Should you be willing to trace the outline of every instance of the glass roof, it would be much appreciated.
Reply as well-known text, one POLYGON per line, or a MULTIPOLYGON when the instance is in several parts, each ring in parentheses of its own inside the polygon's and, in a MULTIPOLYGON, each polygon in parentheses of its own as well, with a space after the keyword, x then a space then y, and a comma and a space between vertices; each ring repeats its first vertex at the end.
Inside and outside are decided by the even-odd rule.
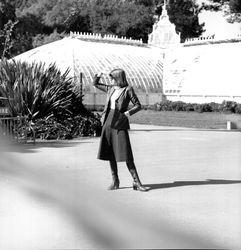
MULTIPOLYGON (((80 73, 83 73, 83 84, 84 90, 91 90, 92 80, 95 74, 102 71, 109 72, 115 68, 121 68, 125 70, 129 84, 138 90, 152 92, 162 92, 163 60, 162 52, 160 49, 148 47, 147 45, 140 46, 105 42, 87 41, 76 38, 67 37, 61 40, 33 49, 14 58, 17 60, 24 60, 29 62, 38 61, 45 62, 47 66, 52 63, 56 63, 57 67, 64 71, 68 68, 70 69, 70 75, 78 79, 80 73)), ((109 83, 109 77, 103 78, 102 81, 105 85, 109 83)))

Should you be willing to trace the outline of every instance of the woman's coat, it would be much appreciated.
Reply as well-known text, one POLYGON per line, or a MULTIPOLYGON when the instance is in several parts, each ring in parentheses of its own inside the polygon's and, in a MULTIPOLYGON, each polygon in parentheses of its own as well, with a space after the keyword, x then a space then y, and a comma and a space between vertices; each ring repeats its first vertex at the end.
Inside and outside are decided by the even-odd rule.
MULTIPOLYGON (((116 104, 116 110, 118 111, 122 114, 127 111, 128 111, 131 116, 140 110, 141 110, 141 105, 132 87, 128 86, 123 88, 123 90, 118 98, 117 97, 116 104), (134 105, 132 108, 128 110, 128 107, 130 102, 134 105)), ((110 108, 110 99, 114 91, 114 87, 112 86, 102 85, 104 84, 99 83, 100 78, 96 75, 94 78, 93 82, 94 86, 103 91, 107 93, 107 97, 106 102, 102 116, 101 120, 102 122, 102 126, 105 122, 110 108)), ((123 116, 127 117, 124 115, 115 115, 114 118, 113 124, 118 123, 118 120, 123 118, 123 116)), ((125 125, 122 129, 129 129, 129 121, 130 120, 126 119, 127 121, 125 125)))

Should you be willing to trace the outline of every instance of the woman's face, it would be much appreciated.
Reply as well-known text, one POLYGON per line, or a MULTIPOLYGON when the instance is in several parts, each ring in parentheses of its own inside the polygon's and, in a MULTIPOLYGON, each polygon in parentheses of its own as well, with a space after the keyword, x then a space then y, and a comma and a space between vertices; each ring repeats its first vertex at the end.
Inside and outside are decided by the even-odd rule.
POLYGON ((116 84, 116 83, 115 79, 111 77, 110 82, 112 86, 116 84))

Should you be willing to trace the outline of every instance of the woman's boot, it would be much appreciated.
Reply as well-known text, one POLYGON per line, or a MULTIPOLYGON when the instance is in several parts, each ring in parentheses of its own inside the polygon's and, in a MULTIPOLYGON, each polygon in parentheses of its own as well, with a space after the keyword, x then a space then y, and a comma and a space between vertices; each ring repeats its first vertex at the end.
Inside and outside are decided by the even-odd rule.
POLYGON ((119 186, 120 182, 118 177, 118 173, 117 164, 115 161, 110 161, 110 165, 112 177, 112 183, 108 188, 108 190, 112 190, 119 189, 119 186))
POLYGON ((127 163, 127 166, 133 178, 133 190, 138 190, 143 192, 148 191, 148 188, 144 187, 141 182, 138 175, 134 162, 129 162, 131 163, 127 163))

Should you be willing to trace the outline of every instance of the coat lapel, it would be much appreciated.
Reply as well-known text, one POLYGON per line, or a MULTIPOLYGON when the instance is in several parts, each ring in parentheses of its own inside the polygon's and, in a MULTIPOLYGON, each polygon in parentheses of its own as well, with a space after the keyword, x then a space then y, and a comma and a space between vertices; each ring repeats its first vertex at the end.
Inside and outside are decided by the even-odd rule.
MULTIPOLYGON (((111 97, 115 90, 113 87, 110 89, 110 91, 108 95, 108 101, 109 101, 111 97)), ((119 93, 116 99, 117 100, 125 90, 126 88, 125 86, 119 93)))
POLYGON ((114 88, 112 87, 109 92, 108 95, 108 101, 109 101, 111 97, 114 92, 114 88))
POLYGON ((122 92, 123 94, 126 88, 125 86, 123 89, 122 87, 122 89, 119 93, 116 99, 117 101, 118 99, 122 94, 122 92))

